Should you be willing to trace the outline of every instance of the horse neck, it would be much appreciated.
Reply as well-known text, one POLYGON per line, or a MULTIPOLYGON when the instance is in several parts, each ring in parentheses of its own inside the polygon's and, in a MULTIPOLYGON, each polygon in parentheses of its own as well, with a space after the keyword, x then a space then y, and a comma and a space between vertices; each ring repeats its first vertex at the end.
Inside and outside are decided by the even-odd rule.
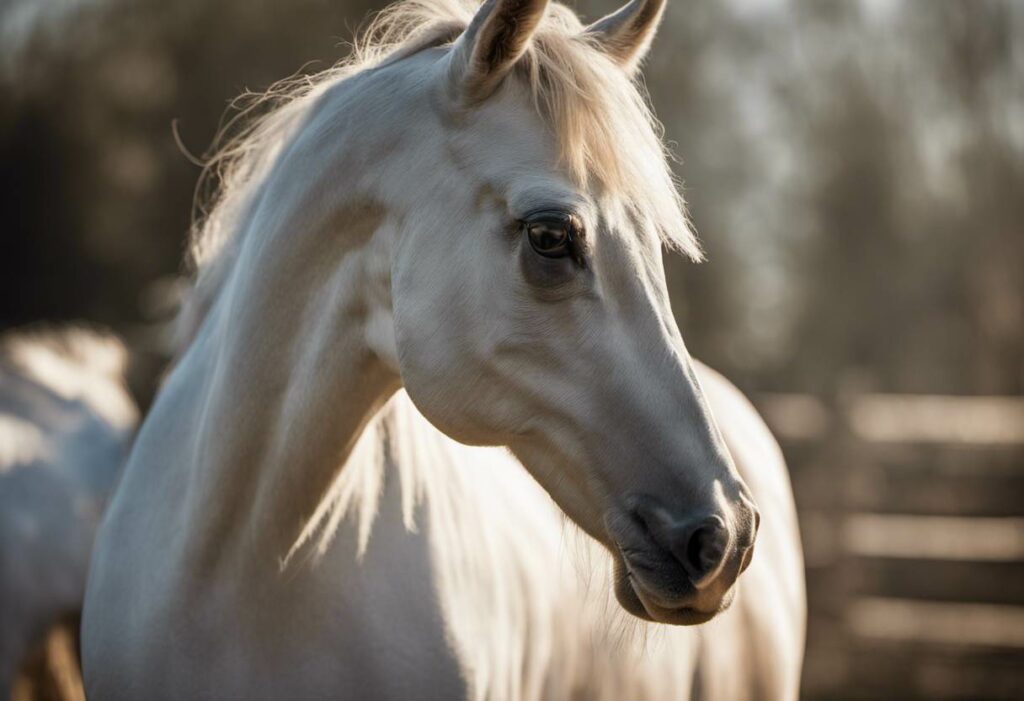
POLYGON ((382 210, 365 202, 336 202, 337 195, 300 182, 323 175, 316 154, 300 145, 283 158, 254 211, 237 258, 201 332, 175 374, 200 397, 192 440, 182 459, 191 465, 189 525, 194 565, 206 569, 240 557, 259 568, 278 566, 347 459, 367 423, 400 384, 389 355, 390 311, 389 251, 382 210))

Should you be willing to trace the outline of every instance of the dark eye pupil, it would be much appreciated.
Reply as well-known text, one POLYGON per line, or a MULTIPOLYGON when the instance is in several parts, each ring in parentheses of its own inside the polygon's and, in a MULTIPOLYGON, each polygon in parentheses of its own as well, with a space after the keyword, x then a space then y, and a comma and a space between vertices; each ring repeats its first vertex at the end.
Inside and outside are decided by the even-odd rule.
POLYGON ((585 266, 581 246, 583 239, 583 227, 574 215, 563 211, 551 210, 534 212, 520 222, 523 230, 533 251, 542 257, 554 259, 571 257, 581 268, 585 266))
POLYGON ((531 244, 538 253, 549 254, 567 255, 568 251, 569 235, 568 230, 563 226, 544 223, 530 224, 528 230, 531 244))

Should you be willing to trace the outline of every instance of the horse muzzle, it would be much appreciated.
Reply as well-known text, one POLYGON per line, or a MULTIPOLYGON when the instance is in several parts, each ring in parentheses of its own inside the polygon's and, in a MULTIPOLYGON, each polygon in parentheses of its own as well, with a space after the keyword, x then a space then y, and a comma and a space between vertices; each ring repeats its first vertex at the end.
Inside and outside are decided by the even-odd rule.
POLYGON ((616 597, 626 610, 642 619, 677 625, 692 625, 704 623, 729 607, 735 594, 734 583, 751 562, 759 517, 754 505, 744 500, 731 509, 740 513, 703 513, 697 516, 677 517, 653 498, 633 496, 629 500, 629 508, 606 517, 605 524, 618 552, 615 570, 616 597))

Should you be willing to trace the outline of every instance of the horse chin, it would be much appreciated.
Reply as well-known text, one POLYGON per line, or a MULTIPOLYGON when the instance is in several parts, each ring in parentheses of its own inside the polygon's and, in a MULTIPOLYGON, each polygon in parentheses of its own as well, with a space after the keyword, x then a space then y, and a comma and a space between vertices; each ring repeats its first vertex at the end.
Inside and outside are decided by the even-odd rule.
POLYGON ((691 606, 665 607, 655 602, 645 593, 642 585, 631 574, 621 558, 617 556, 615 564, 615 592, 617 600, 626 611, 636 617, 649 622, 671 625, 687 626, 700 625, 711 620, 731 606, 736 588, 731 589, 722 599, 719 605, 710 611, 699 610, 691 606))

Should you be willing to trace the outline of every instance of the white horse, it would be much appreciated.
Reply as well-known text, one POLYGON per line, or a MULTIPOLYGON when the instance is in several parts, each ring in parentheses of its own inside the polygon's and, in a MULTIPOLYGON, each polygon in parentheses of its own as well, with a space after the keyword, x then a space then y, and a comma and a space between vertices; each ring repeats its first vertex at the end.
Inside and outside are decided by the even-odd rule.
POLYGON ((661 256, 663 243, 697 254, 652 118, 633 81, 663 11, 663 0, 637 0, 586 29, 568 8, 542 0, 489 0, 476 11, 453 0, 407 1, 387 12, 355 59, 309 83, 228 150, 225 188, 195 241, 198 278, 185 317, 190 341, 144 424, 98 539, 82 621, 85 689, 92 699, 540 699, 795 698, 802 654, 804 615, 801 555, 785 465, 767 429, 735 388, 688 356, 669 307, 661 256))
POLYGON ((0 699, 9 700, 14 680, 29 651, 42 642, 47 632, 66 617, 79 614, 83 600, 90 554, 102 510, 114 487, 139 417, 123 383, 127 352, 117 339, 76 327, 56 331, 11 333, 0 339, 0 699))

